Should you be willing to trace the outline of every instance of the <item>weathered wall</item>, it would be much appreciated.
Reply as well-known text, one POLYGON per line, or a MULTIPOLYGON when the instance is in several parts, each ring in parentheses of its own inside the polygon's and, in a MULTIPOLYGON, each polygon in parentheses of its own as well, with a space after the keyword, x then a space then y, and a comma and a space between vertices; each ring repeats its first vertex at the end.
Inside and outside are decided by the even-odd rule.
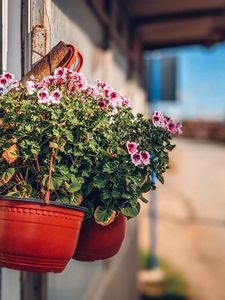
MULTIPOLYGON (((126 57, 117 47, 112 41, 107 51, 102 50, 103 36, 102 29, 98 21, 84 0, 69 1, 53 0, 46 0, 46 7, 48 14, 45 21, 46 25, 49 30, 47 44, 50 43, 52 47, 57 44, 60 40, 76 45, 82 53, 84 57, 84 64, 82 71, 92 83, 96 79, 106 81, 116 89, 120 91, 132 100, 132 106, 136 112, 146 112, 145 95, 144 91, 138 83, 138 77, 137 73, 132 79, 127 80, 128 62, 126 57)), ((102 263, 87 264, 76 262, 71 262, 66 270, 63 274, 50 274, 48 277, 48 291, 47 300, 54 300, 60 299, 69 300, 75 299, 82 300, 86 293, 94 293, 94 289, 88 289, 90 284, 97 273, 102 276, 106 275, 104 283, 101 284, 99 292, 101 296, 98 300, 116 299, 119 300, 136 300, 136 289, 135 285, 136 267, 134 263, 137 257, 136 244, 136 224, 134 223, 122 250, 123 251, 108 264, 106 269, 102 263), (123 287, 120 288, 120 283, 123 279, 123 287), (123 272, 119 271, 122 264, 123 272), (110 284, 112 279, 113 284, 110 284)), ((10 15, 9 33, 8 64, 8 70, 16 74, 16 76, 19 80, 21 73, 20 13, 20 1, 16 0, 9 1, 10 15)), ((20 300, 20 272, 11 270, 3 270, 2 283, 2 300, 20 300)), ((92 299, 90 295, 86 299, 92 299)))
MULTIPOLYGON (((8 3, 8 15, 4 17, 8 19, 8 27, 4 28, 5 32, 3 33, 7 35, 7 37, 4 41, 5 45, 4 44, 4 49, 6 52, 4 56, 5 61, 4 65, 7 70, 15 74, 16 78, 20 79, 21 73, 21 54, 20 31, 20 10, 21 0, 9 0, 8 3)), ((20 300, 20 272, 18 271, 10 270, 6 269, 2 269, 1 283, 0 285, 2 289, 1 294, 1 300, 20 300)))
POLYGON ((145 113, 148 109, 145 100, 145 93, 138 83, 137 75, 131 80, 127 80, 128 63, 127 59, 124 55, 113 42, 111 42, 107 51, 103 51, 101 47, 103 40, 103 35, 101 26, 95 16, 87 5, 84 0, 70 1, 53 0, 51 7, 51 45, 53 46, 61 40, 65 42, 74 44, 82 53, 84 57, 84 64, 82 71, 92 83, 96 78, 107 82, 114 88, 120 91, 125 95, 130 97, 132 101, 132 106, 136 112, 141 112, 145 113))

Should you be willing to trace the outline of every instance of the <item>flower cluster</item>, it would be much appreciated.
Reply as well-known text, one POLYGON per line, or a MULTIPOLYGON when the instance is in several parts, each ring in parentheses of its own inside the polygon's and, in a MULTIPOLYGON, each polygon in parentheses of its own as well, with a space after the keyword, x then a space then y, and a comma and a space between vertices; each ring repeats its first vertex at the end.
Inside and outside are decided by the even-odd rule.
POLYGON ((99 80, 96 81, 96 86, 90 85, 89 84, 86 78, 82 73, 78 73, 70 70, 66 68, 59 67, 54 71, 54 75, 47 76, 40 82, 35 82, 35 78, 33 77, 26 82, 26 87, 29 94, 32 95, 37 92, 39 104, 45 104, 49 105, 54 104, 60 104, 60 100, 62 96, 62 90, 66 91, 66 95, 71 96, 77 91, 82 92, 84 96, 82 99, 85 100, 85 96, 91 95, 91 96, 96 98, 98 106, 103 110, 109 108, 113 113, 117 113, 117 107, 130 107, 130 100, 122 96, 120 92, 116 91, 109 85, 99 80))
POLYGON ((14 75, 12 73, 8 72, 4 72, 0 77, 0 88, 7 88, 11 86, 14 87, 18 87, 18 81, 14 79, 14 75))
MULTIPOLYGON (((88 208, 88 218, 94 217, 97 223, 106 225, 113 221, 116 214, 121 213, 130 219, 137 216, 140 210, 140 201, 147 201, 142 194, 156 188, 152 173, 163 184, 163 175, 169 167, 169 153, 176 146, 171 144, 171 134, 181 133, 181 124, 175 122, 158 111, 154 112, 152 119, 148 119, 141 114, 134 115, 130 106, 130 101, 106 83, 99 80, 91 86, 84 75, 61 67, 55 70, 53 74, 46 77, 39 81, 32 75, 24 86, 22 82, 16 92, 0 96, 0 194, 17 197, 43 198, 50 193, 51 200, 74 205, 80 205, 80 200, 83 196, 82 205, 88 208), (52 161, 51 180, 49 180, 49 166, 52 161)), ((6 72, 0 76, 0 88, 13 87, 18 84, 11 73, 6 72)))
POLYGON ((129 107, 130 105, 130 101, 129 99, 122 96, 120 92, 113 90, 113 88, 109 85, 106 83, 99 80, 96 81, 98 89, 97 92, 98 105, 99 105, 101 109, 112 108, 114 113, 118 112, 117 111, 116 107, 129 107))
POLYGON ((128 153, 131 155, 131 159, 134 165, 137 166, 142 164, 147 165, 151 164, 150 163, 150 155, 148 151, 140 151, 142 152, 138 153, 138 144, 134 142, 127 141, 126 145, 128 153))
POLYGON ((35 78, 33 77, 26 82, 26 88, 29 94, 32 95, 37 92, 38 100, 38 104, 45 104, 49 105, 53 104, 60 104, 62 96, 62 90, 64 90, 68 96, 72 95, 76 91, 87 91, 89 87, 86 77, 81 73, 74 72, 66 68, 59 67, 54 71, 54 75, 50 75, 46 77, 40 82, 36 82, 35 78))
POLYGON ((153 124, 157 127, 161 127, 166 129, 169 133, 174 134, 178 134, 182 133, 182 127, 181 123, 177 123, 175 122, 170 118, 165 116, 159 111, 155 111, 152 118, 153 124))

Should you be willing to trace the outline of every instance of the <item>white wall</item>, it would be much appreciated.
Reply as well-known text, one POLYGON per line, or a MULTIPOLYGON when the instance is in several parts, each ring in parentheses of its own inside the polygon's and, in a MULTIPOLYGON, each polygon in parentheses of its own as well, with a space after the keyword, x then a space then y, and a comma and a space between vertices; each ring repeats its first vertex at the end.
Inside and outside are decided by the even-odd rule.
MULTIPOLYGON (((4 55, 4 65, 5 71, 7 70, 15 74, 16 78, 20 79, 21 75, 21 53, 20 32, 20 28, 21 16, 20 18, 21 0, 4 0, 0 2, 3 3, 4 8, 3 11, 3 28, 4 32, 3 35, 3 39, 4 47, 3 45, 4 55)), ((1 300, 20 300, 20 273, 21 272, 2 268, 2 273, 1 283, 2 289, 2 296, 1 300)))
POLYGON ((19 271, 11 270, 3 268, 2 271, 2 285, 1 296, 1 300, 20 300, 20 273, 19 271))
POLYGON ((21 33, 20 29, 21 25, 21 1, 19 0, 9 0, 8 3, 8 44, 7 65, 7 69, 8 71, 13 73, 17 79, 21 79, 21 33))

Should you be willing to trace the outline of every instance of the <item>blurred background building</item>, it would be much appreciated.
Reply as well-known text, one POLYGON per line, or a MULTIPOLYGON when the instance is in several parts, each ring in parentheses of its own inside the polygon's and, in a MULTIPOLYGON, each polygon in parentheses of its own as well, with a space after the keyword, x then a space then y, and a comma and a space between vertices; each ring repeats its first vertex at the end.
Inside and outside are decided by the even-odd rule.
MULTIPOLYGON (((225 65, 225 0, 219 0, 72 0, 1 0, 0 67, 2 71, 8 70, 20 78, 59 41, 75 45, 82 53, 84 57, 83 73, 92 81, 98 78, 109 83, 132 100, 132 106, 135 111, 149 115, 153 110, 158 109, 184 123, 184 136, 192 139, 177 139, 178 149, 172 158, 171 169, 166 179, 166 186, 159 186, 159 203, 158 254, 185 277, 190 287, 188 299, 225 300, 225 242, 224 227, 225 221, 224 158, 224 144, 212 143, 211 140, 224 142, 225 138, 224 122, 225 118, 225 87, 224 83, 225 65)), ((149 206, 145 206, 138 221, 129 222, 128 233, 121 252, 109 261, 90 263, 71 262, 64 273, 57 275, 51 274, 45 275, 14 271, 5 269, 1 270, 0 300, 73 300, 137 300, 139 297, 136 277, 138 268, 138 252, 149 255, 150 243, 150 235, 149 206)))

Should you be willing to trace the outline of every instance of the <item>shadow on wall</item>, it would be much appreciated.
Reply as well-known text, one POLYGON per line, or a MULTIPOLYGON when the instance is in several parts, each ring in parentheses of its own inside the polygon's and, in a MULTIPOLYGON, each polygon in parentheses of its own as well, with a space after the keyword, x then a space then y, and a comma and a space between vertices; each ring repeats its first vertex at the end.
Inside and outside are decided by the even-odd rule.
MULTIPOLYGON (((80 28, 82 32, 86 35, 95 49, 92 55, 91 61, 102 64, 102 51, 104 51, 102 47, 104 41, 103 30, 97 18, 91 10, 84 0, 63 1, 59 0, 53 0, 53 5, 56 6, 56 10, 53 9, 52 22, 54 22, 54 26, 52 26, 56 31, 57 29, 62 30, 62 26, 65 27, 64 31, 68 30, 71 31, 71 37, 74 33, 74 30, 72 26, 70 28, 69 23, 71 23, 80 28), (62 13, 61 17, 57 11, 58 9, 62 13), (60 22, 64 22, 68 24, 60 24, 60 22), (66 19, 61 18, 62 14, 66 19)), ((123 72, 127 73, 128 66, 127 61, 124 56, 122 52, 111 42, 110 48, 113 56, 112 59, 118 69, 123 72)), ((79 47, 80 42, 83 39, 79 35, 75 38, 77 39, 76 43, 79 47)), ((69 32, 65 32, 65 39, 69 32)), ((88 50, 83 49, 83 53, 88 50)), ((93 64, 92 68, 96 68, 93 64)))
MULTIPOLYGON (((96 18, 91 11, 84 0, 65 1, 57 0, 53 0, 53 2, 64 15, 72 22, 79 26, 88 36, 92 43, 95 44, 96 42, 96 29, 98 30, 95 25, 96 23, 96 18)), ((98 45, 96 46, 100 46, 102 45, 98 45)))

